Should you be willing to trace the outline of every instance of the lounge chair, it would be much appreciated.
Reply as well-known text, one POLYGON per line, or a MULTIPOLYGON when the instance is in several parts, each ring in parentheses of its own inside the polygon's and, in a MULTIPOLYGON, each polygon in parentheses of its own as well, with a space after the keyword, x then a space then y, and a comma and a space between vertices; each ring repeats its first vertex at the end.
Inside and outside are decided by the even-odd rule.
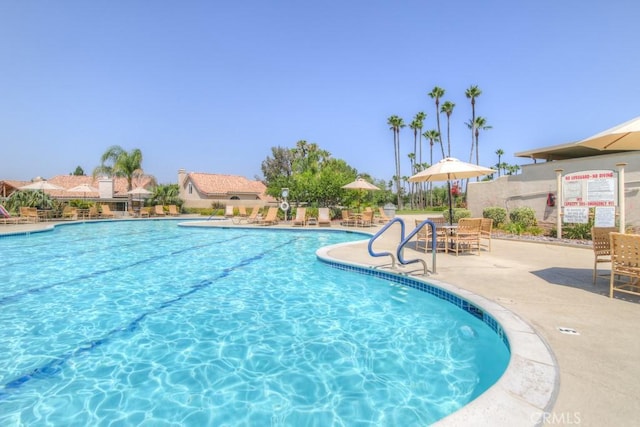
POLYGON ((227 205, 225 208, 225 217, 227 218, 231 218, 235 216, 234 211, 234 207, 230 205, 227 205))
POLYGON ((87 216, 89 219, 95 218, 99 218, 99 214, 98 210, 96 206, 91 206, 88 211, 87 216))
POLYGON ((251 213, 247 218, 247 223, 253 223, 257 222, 259 214, 260 214, 260 207, 256 206, 254 208, 253 206, 251 213))
POLYGON ((379 214, 376 218, 378 223, 383 224, 385 224, 390 221, 390 218, 387 217, 382 207, 379 207, 379 214))
POLYGON ((270 207, 265 218, 259 219, 256 222, 257 225, 272 225, 277 224, 278 221, 277 216, 279 207, 270 207))
POLYGON ((104 218, 115 218, 115 215, 111 210, 108 204, 102 204, 101 207, 101 216, 104 218))
POLYGON ((458 223, 458 227, 455 229, 455 233, 452 237, 452 246, 451 250, 455 252, 457 257, 460 252, 467 251, 472 252, 475 248, 479 256, 480 252, 480 238, 481 218, 461 218, 458 223))
POLYGON ((140 216, 135 210, 130 207, 129 207, 127 212, 129 217, 136 218, 140 216))
POLYGON ((179 216, 180 214, 176 205, 169 205, 168 208, 168 214, 171 216, 179 216))
POLYGON ((298 207, 296 211, 296 216, 292 221, 292 225, 295 226, 305 226, 306 224, 306 208, 302 207, 298 207))
POLYGON ((145 218, 143 217, 149 218, 151 211, 150 213, 151 208, 149 207, 144 207, 140 208, 140 214, 139 214, 141 218, 145 218))
POLYGON ((239 206, 238 209, 238 216, 242 218, 246 218, 248 216, 247 214, 246 207, 244 206, 239 206))
POLYGON ((597 277, 602 277, 609 278, 609 274, 598 274, 598 264, 603 263, 611 263, 611 243, 609 233, 618 231, 618 227, 592 227, 591 231, 592 239, 592 246, 594 254, 593 286, 596 286, 597 277))
POLYGON ((24 221, 21 217, 14 217, 3 207, 5 206, 0 205, 0 220, 2 220, 3 224, 16 224, 24 221))
POLYGON ((615 232, 610 232, 611 264, 610 287, 610 298, 613 298, 614 292, 620 292, 635 295, 640 295, 640 234, 626 234, 615 232))
POLYGON ((155 205, 154 208, 154 215, 157 216, 165 216, 163 205, 155 205))
POLYGON ((318 226, 331 226, 331 221, 329 208, 319 208, 318 211, 318 226))

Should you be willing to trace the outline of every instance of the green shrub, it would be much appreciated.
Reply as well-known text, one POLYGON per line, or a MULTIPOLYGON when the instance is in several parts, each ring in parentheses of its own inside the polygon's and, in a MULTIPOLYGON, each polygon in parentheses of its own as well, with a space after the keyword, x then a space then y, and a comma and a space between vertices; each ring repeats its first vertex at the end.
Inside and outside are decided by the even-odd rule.
MULTIPOLYGON (((467 209, 460 208, 457 208, 453 209, 453 223, 457 223, 462 218, 470 218, 471 216, 471 212, 467 209)), ((449 222, 449 213, 448 209, 444 211, 443 210, 443 215, 446 221, 449 222)))
MULTIPOLYGON (((591 223, 584 224, 574 224, 563 227, 563 236, 570 239, 591 240, 591 223)), ((557 235, 557 229, 556 232, 557 235)))
POLYGON ((499 207, 488 207, 483 210, 483 217, 492 219, 494 226, 498 227, 505 223, 507 219, 507 213, 506 209, 499 207))
POLYGON ((519 207, 512 210, 509 214, 510 222, 521 225, 525 229, 537 225, 537 221, 535 217, 535 212, 532 208, 528 207, 519 207))

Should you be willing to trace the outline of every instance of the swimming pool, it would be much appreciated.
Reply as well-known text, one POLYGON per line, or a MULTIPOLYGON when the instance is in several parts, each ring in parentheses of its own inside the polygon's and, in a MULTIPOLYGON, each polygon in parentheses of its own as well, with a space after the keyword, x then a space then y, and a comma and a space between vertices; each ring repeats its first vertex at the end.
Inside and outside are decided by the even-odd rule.
POLYGON ((495 382, 507 366, 510 354, 498 335, 481 320, 440 299, 387 278, 344 272, 316 260, 315 250, 322 246, 364 238, 358 234, 324 231, 312 232, 235 229, 200 229, 177 227, 175 221, 127 221, 60 226, 53 232, 0 239, 3 262, 0 279, 0 355, 0 424, 105 425, 113 423, 163 425, 423 425, 431 423, 467 404, 495 382))

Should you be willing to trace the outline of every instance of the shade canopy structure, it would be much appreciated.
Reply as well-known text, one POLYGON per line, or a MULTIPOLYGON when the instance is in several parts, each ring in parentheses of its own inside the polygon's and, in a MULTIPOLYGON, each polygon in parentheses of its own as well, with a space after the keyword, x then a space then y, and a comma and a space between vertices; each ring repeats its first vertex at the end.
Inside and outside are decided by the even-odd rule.
POLYGON ((592 136, 576 143, 576 145, 597 149, 605 151, 610 150, 640 150, 640 116, 592 136))
POLYGON ((452 157, 448 157, 443 159, 430 167, 409 178, 409 182, 428 182, 447 181, 448 188, 449 222, 453 223, 453 212, 451 192, 451 180, 463 179, 492 174, 497 171, 492 169, 464 162, 452 157))
POLYGON ((362 178, 359 178, 354 181, 341 187, 342 188, 347 189, 362 190, 373 191, 380 190, 380 188, 367 181, 362 178))

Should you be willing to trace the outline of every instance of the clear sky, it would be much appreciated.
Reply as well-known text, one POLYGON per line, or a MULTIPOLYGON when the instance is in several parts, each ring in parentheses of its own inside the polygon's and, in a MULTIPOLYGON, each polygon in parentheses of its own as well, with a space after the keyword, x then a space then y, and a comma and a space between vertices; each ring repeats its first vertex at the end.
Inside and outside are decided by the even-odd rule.
MULTIPOLYGON (((640 2, 635 0, 431 1, 324 0, 320 1, 261 0, 213 1, 59 0, 0 0, 0 179, 28 179, 72 173, 78 165, 90 174, 110 145, 143 151, 143 168, 161 183, 177 183, 177 170, 261 177, 261 163, 275 146, 292 148, 299 139, 314 143, 364 173, 389 181, 394 173, 393 135, 387 124, 388 116, 399 115, 408 124, 419 111, 427 113, 424 130, 436 128, 435 104, 426 94, 436 85, 447 90, 443 99, 456 103, 450 126, 452 156, 469 161, 471 136, 465 124, 471 117, 471 105, 463 92, 475 84, 484 92, 476 101, 476 114, 485 117, 492 128, 480 134, 480 164, 490 167, 497 162, 496 149, 504 149, 506 163, 527 164, 531 161, 512 156, 515 152, 579 140, 640 115, 640 2)), ((413 150, 413 135, 408 127, 401 132, 402 174, 410 175, 408 153, 413 150)), ((428 142, 424 142, 423 161, 428 161, 428 142)), ((445 139, 446 117, 440 116, 445 139)), ((434 161, 441 158, 439 149, 434 151, 434 161)))

